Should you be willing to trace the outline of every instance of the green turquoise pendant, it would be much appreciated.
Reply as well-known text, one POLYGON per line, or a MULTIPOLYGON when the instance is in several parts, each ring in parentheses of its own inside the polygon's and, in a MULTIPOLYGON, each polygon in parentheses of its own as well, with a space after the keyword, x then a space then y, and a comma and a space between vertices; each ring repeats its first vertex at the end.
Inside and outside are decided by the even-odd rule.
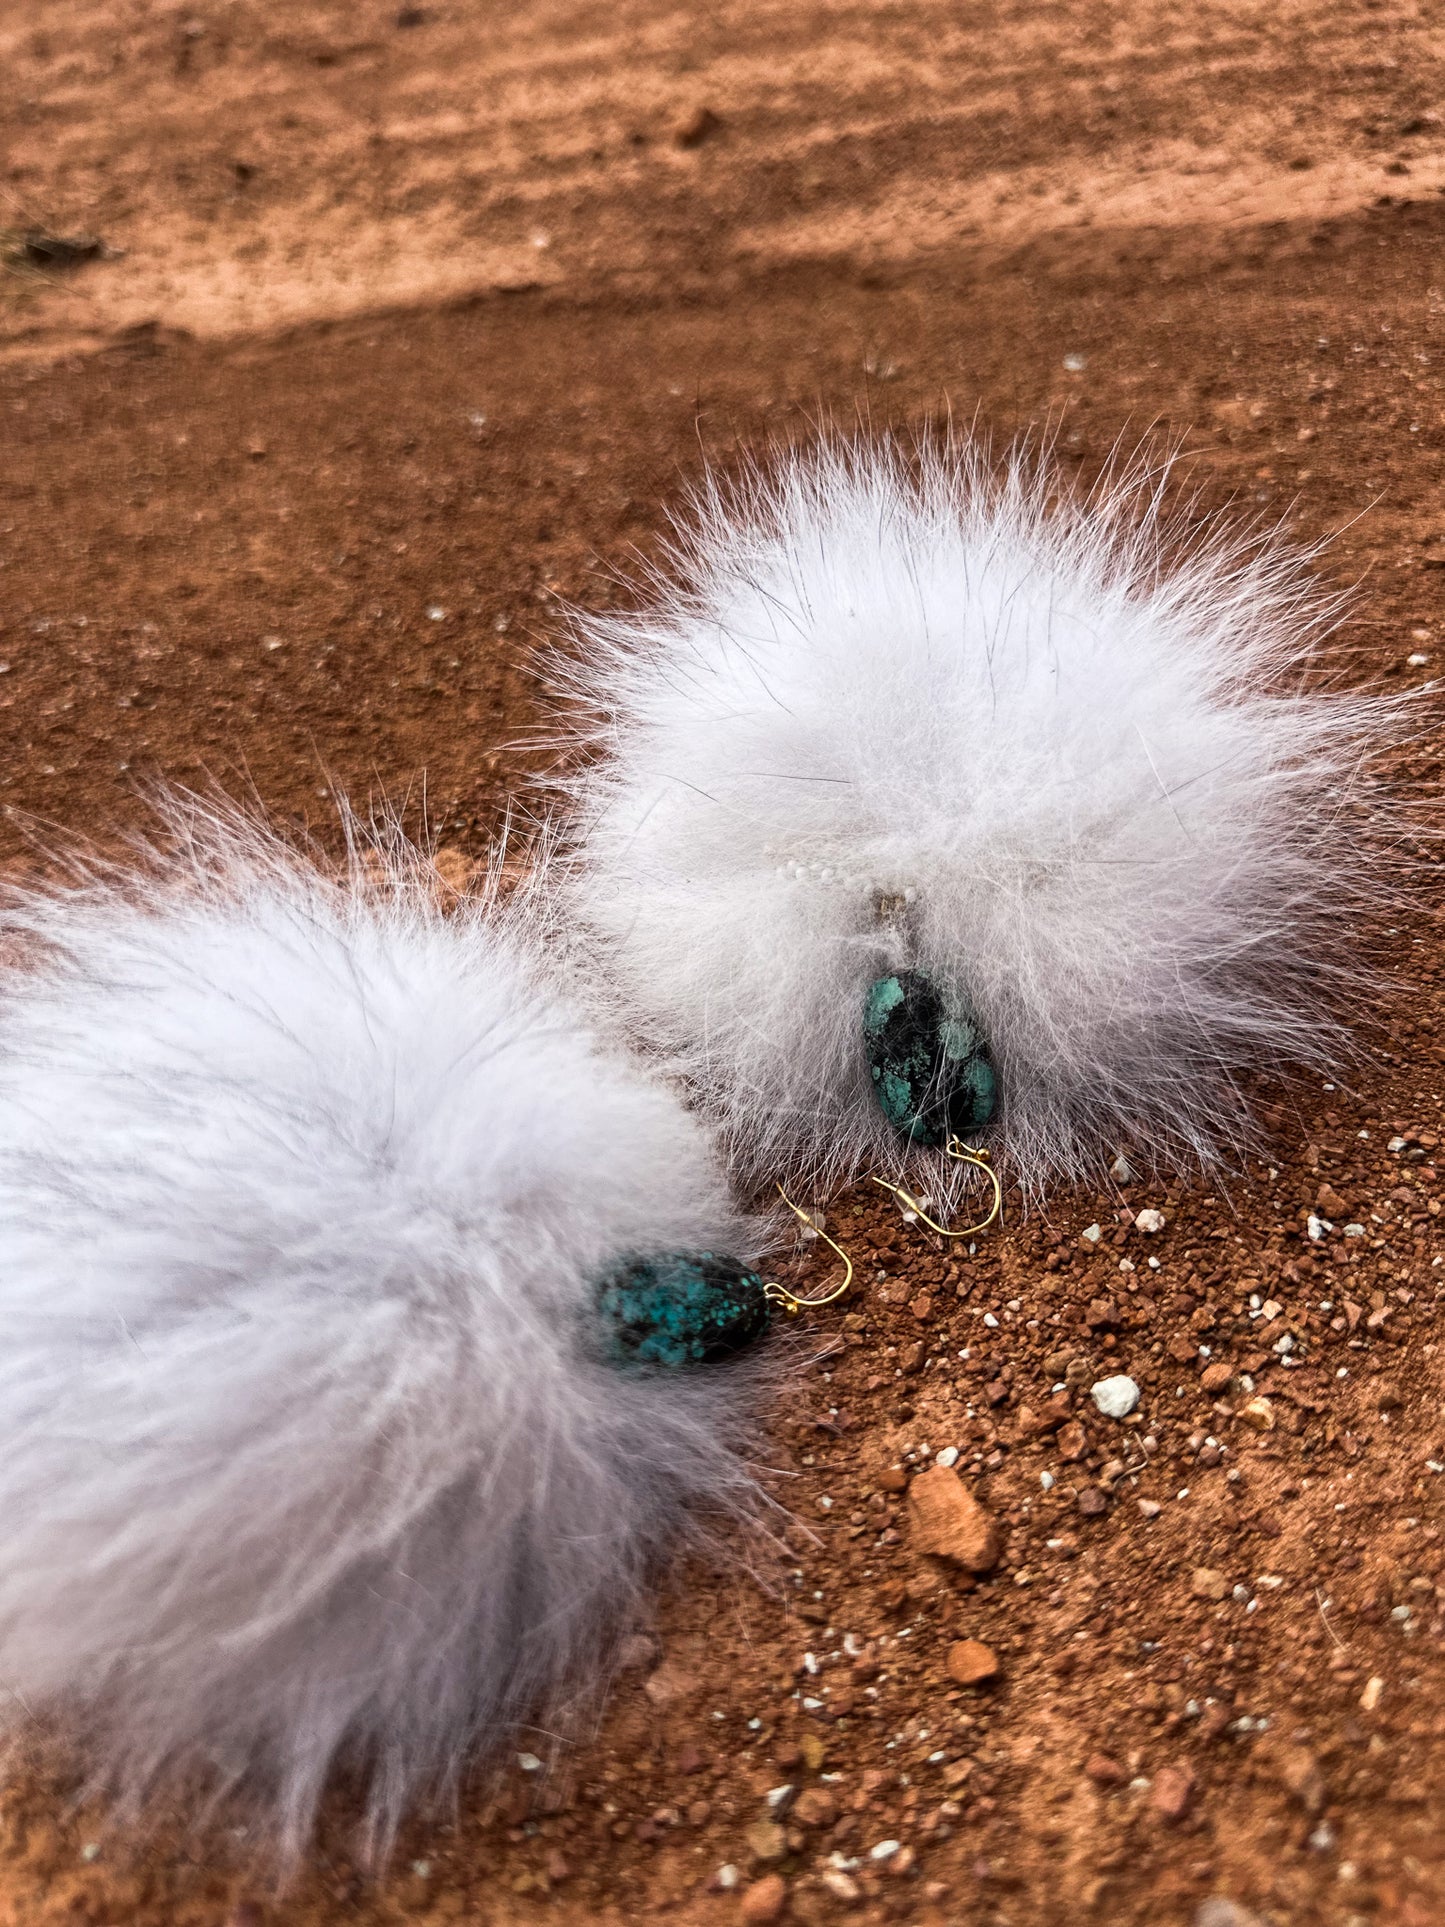
POLYGON ((967 1016, 947 1017, 941 997, 930 979, 920 972, 901 972, 875 981, 867 990, 863 1018, 865 1046, 875 1091, 887 1120, 908 1139, 933 1147, 943 1146, 952 1137, 966 1138, 980 1132, 992 1117, 996 1100, 995 1074, 982 1033, 967 1016))
POLYGON ((732 1260, 706 1252, 696 1255, 626 1260, 600 1282, 597 1302, 605 1325, 607 1354, 613 1362, 675 1368, 724 1360, 748 1347, 767 1332, 771 1309, 761 1279, 732 1260))

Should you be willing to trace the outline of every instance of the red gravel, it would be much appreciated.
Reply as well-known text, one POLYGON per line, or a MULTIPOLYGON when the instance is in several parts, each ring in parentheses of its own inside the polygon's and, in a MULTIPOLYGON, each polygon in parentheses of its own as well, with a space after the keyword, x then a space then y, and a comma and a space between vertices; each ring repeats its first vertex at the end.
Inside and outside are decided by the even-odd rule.
MULTIPOLYGON (((1445 629, 1439 58, 1404 8, 1343 5, 1306 18, 1231 3, 1192 20, 1144 6, 994 14, 977 30, 916 0, 885 10, 754 8, 703 29, 660 5, 530 7, 493 42, 470 10, 325 7, 167 15, 83 0, 40 30, 19 0, 0 0, 15 112, 6 163, 18 214, 128 248, 53 284, 1 275, 0 792, 5 861, 28 861, 28 819, 100 834, 140 820, 143 777, 248 779, 271 810, 330 833, 332 785, 422 799, 464 877, 512 788, 544 758, 550 694, 537 661, 560 595, 602 603, 697 460, 804 431, 821 411, 912 425, 946 405, 1001 432, 1047 424, 1082 475, 1149 422, 1186 440, 1207 496, 1338 536, 1319 568, 1360 592, 1339 640, 1344 677, 1401 687, 1439 672, 1445 629), (488 220, 533 262, 531 292, 519 271, 461 272, 488 220), (353 241, 364 266, 345 301, 333 267, 353 241), (486 120, 487 175, 469 145, 468 101, 486 120)), ((1445 1916, 1445 1397, 1439 1340, 1442 981, 1434 845, 1420 838, 1421 910, 1381 918, 1359 1015, 1371 1056, 1347 1088, 1261 1092, 1267 1155, 1219 1184, 1142 1185, 1055 1199, 1048 1219, 1011 1220, 961 1260, 871 1192, 829 1202, 863 1285, 850 1310, 822 1317, 765 1456, 796 1524, 785 1555, 672 1575, 654 1645, 640 1638, 600 1726, 530 1743, 547 1764, 412 1830, 384 1887, 367 1886, 346 1855, 343 1788, 312 1868, 279 1900, 248 1872, 232 1835, 106 1832, 41 1759, 0 1797, 0 1927, 378 1927, 389 1922, 729 1923, 783 1891, 782 1919, 1185 1927, 1212 1895, 1273 1922, 1425 1927, 1445 1916), (921 1550, 908 1485, 945 1446, 1001 1538, 984 1572, 921 1550), (1104 1420, 1087 1388, 1122 1370, 1143 1387, 1137 1414, 1104 1420), (958 1685, 948 1655, 976 1639, 1000 1662, 987 1685, 958 1685)), ((1417 797, 1439 797, 1439 742, 1427 734, 1390 773, 1417 797)))

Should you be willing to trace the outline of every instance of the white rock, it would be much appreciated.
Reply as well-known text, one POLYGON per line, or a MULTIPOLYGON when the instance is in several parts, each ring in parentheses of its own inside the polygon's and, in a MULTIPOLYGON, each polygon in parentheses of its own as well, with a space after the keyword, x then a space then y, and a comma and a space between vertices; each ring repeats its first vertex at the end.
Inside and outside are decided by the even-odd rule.
POLYGON ((1081 1237, 1088 1242, 1097 1244, 1102 1236, 1102 1226, 1098 1223, 1094 1223, 1088 1227, 1081 1233, 1081 1237))
POLYGON ((1242 1905, 1222 1896, 1215 1896, 1202 1901, 1194 1916, 1193 1927, 1265 1927, 1260 1916, 1242 1905))
POLYGON ((885 1840, 870 1848, 870 1858, 876 1861, 883 1861, 891 1858, 901 1850, 901 1842, 894 1840, 885 1840))
POLYGON ((829 1866, 819 1876, 822 1885, 843 1902, 852 1903, 860 1897, 861 1890, 857 1882, 844 1870, 829 1866))
POLYGON ((945 1448, 938 1452, 934 1461, 937 1466, 944 1467, 951 1467, 957 1463, 960 1455, 958 1449, 950 1446, 945 1448))
POLYGON ((1137 1213, 1134 1220, 1135 1228, 1146 1234, 1154 1234, 1164 1229, 1166 1222, 1164 1214, 1156 1208, 1147 1208, 1137 1213))
POLYGON ((1331 1226, 1328 1221, 1324 1221, 1312 1213, 1307 1220, 1307 1233, 1311 1241, 1320 1241, 1331 1226))
POLYGON ((1133 1413, 1138 1406, 1141 1394, 1139 1385, 1128 1375, 1118 1374, 1098 1381, 1091 1388, 1091 1395, 1098 1410, 1106 1416, 1121 1420, 1133 1413))
POLYGON ((1127 1184, 1132 1182, 1136 1175, 1127 1158, 1121 1153, 1116 1158, 1110 1168, 1111 1175, 1119 1184, 1127 1184))

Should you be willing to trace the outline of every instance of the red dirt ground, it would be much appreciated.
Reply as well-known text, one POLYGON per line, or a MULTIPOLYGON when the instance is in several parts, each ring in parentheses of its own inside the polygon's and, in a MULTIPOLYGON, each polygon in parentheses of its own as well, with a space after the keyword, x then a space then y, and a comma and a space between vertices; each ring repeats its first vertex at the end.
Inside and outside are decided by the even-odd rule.
MULTIPOLYGON (((1411 5, 930 4, 532 5, 490 23, 466 6, 167 4, 0 0, 0 421, 0 856, 23 862, 41 825, 104 835, 140 821, 147 777, 250 783, 273 812, 329 835, 332 787, 421 800, 442 841, 475 856, 539 757, 551 698, 539 659, 561 599, 603 602, 700 461, 804 433, 822 416, 915 426, 948 410, 1002 435, 1047 425, 1082 476, 1147 427, 1184 440, 1209 501, 1290 518, 1329 581, 1358 587, 1342 643, 1350 676, 1399 688, 1437 675, 1445 643, 1445 28, 1411 5), (110 252, 66 271, 36 263, 27 234, 95 234, 110 252)), ((863 1194, 830 1202, 866 1285, 775 1418, 773 1486, 807 1528, 776 1567, 678 1573, 600 1727, 441 1826, 417 1823, 380 1888, 347 1860, 342 1794, 311 1868, 278 1900, 229 1834, 124 1836, 37 1768, 0 1801, 0 1922, 29 1927, 356 1927, 760 1919, 775 1874, 786 1919, 934 1923, 1426 1927, 1445 1920, 1445 1379, 1439 1342, 1442 975, 1433 846, 1421 843, 1422 909, 1371 939, 1395 993, 1361 1011, 1374 1056, 1350 1087, 1269 1096, 1270 1156, 1229 1183, 1057 1198, 1048 1221, 1014 1222, 961 1263, 863 1194), (924 1447, 948 1447, 1006 1533, 998 1572, 971 1587, 921 1552, 902 1485, 924 1447), (1068 1429, 1047 1430, 1053 1391, 1119 1368, 1146 1388, 1139 1420, 1119 1426, 1071 1390, 1068 1429), (947 1659, 961 1638, 985 1641, 1002 1664, 993 1684, 955 1685, 947 1659), (1147 1239, 1120 1216, 1150 1204, 1168 1223, 1147 1239), (1310 1210, 1365 1234, 1304 1235, 1310 1210)), ((1440 753, 1425 739, 1390 773, 1423 801, 1439 799, 1440 753)))

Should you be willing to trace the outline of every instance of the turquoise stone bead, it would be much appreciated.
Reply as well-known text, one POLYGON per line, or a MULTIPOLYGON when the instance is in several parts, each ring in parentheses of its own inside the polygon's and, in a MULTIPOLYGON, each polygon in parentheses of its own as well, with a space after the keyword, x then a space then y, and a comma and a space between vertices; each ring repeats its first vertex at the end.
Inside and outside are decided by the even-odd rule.
POLYGON ((883 1112, 895 1129, 915 1142, 938 1148, 952 1136, 964 1138, 978 1134, 990 1121, 996 1105, 996 1077, 981 1030, 968 1014, 946 1012, 937 988, 923 972, 902 972, 876 980, 866 992, 863 1017, 865 1048, 875 1091, 883 1112))
POLYGON ((614 1362, 677 1368, 723 1360, 750 1346, 768 1330, 771 1308, 760 1278, 730 1259, 707 1253, 626 1260, 600 1282, 597 1302, 604 1323, 608 1355, 614 1362))

